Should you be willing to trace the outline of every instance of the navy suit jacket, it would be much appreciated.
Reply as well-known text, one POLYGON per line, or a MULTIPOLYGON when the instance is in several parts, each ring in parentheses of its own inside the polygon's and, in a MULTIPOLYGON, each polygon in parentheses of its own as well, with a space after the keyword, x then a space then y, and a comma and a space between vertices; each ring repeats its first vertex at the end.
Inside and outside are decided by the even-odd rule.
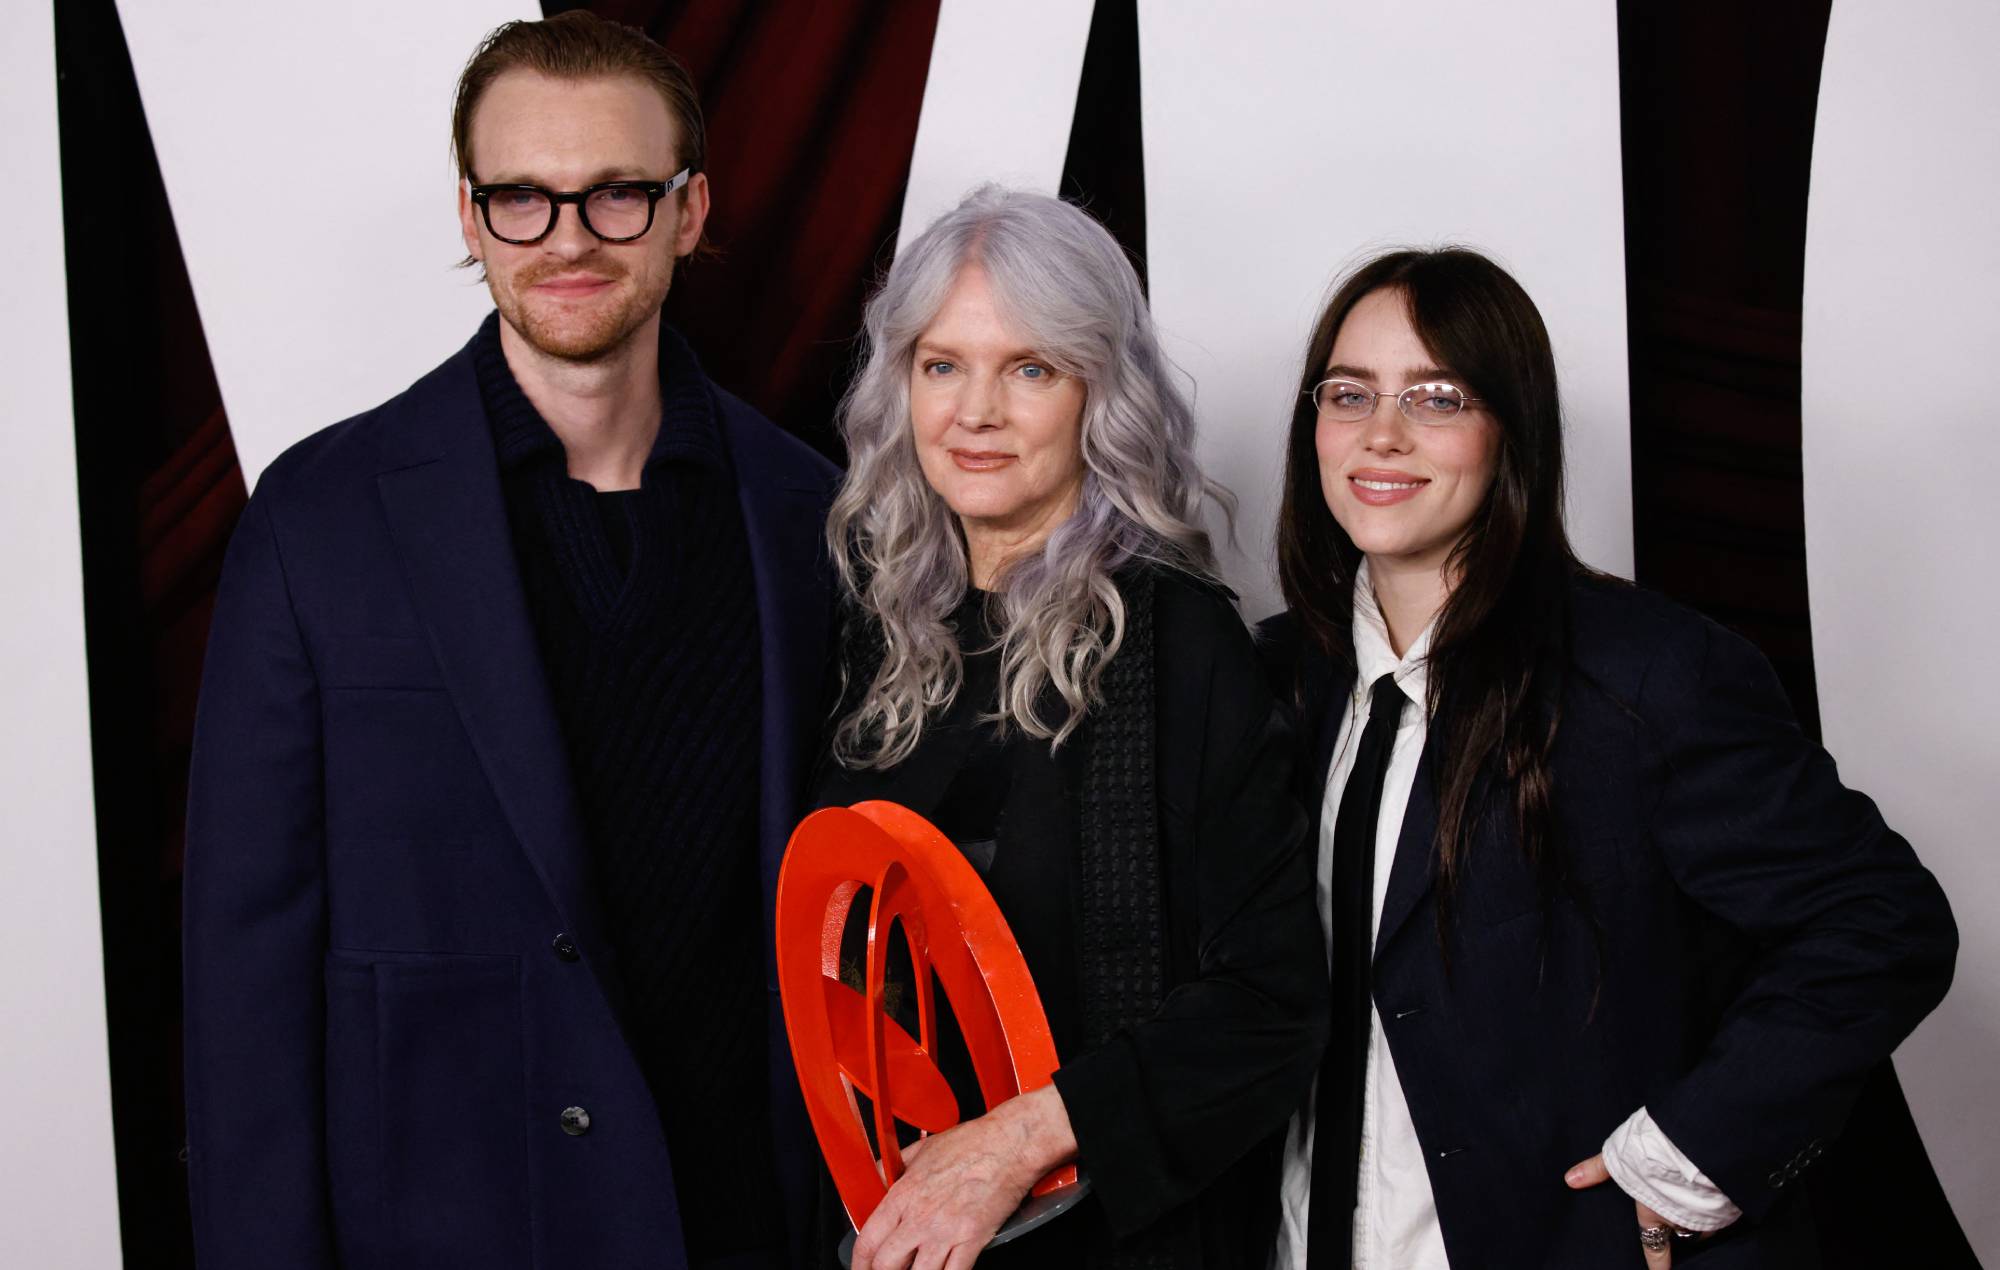
MULTIPOLYGON (((1572 1193, 1562 1181, 1566 1168, 1597 1153, 1609 1132, 1643 1104, 1665 1132, 1747 1215, 1717 1239, 1675 1249, 1676 1264, 1770 1267, 1818 1265, 1808 1206, 1789 1201, 1802 1174, 1835 1145, 1862 1082, 1943 995, 1951 979, 1957 934, 1942 890, 1867 798, 1841 785, 1830 757, 1801 733, 1768 663, 1747 641, 1659 596, 1604 580, 1578 578, 1571 591, 1572 655, 1552 764, 1558 832, 1580 894, 1546 905, 1519 848, 1509 800, 1481 819, 1463 866, 1448 932, 1449 965, 1440 950, 1432 842, 1437 822, 1434 751, 1422 756, 1383 901, 1373 967, 1373 996, 1425 1157, 1447 1252, 1454 1265, 1545 1270, 1643 1266, 1632 1202, 1613 1185, 1572 1193)), ((1317 816, 1353 672, 1306 645, 1289 613, 1262 625, 1267 664, 1305 718, 1307 803, 1317 816)))
MULTIPOLYGON (((190 1184, 198 1259, 205 1270, 332 1267, 595 1268, 684 1265, 672 1169, 702 1167, 701 1156, 671 1161, 651 1095, 624 1033, 567 757, 516 567, 497 464, 468 347, 385 405, 306 439, 266 471, 228 550, 208 651, 191 776, 185 890, 186 1049, 190 1184)), ((836 470, 740 401, 716 389, 718 420, 734 461, 753 568, 763 657, 760 834, 765 919, 818 737, 833 599, 821 541, 836 470)), ((774 974, 768 974, 772 1116, 790 1239, 801 1248, 814 1186, 812 1145, 784 1040, 774 974)))

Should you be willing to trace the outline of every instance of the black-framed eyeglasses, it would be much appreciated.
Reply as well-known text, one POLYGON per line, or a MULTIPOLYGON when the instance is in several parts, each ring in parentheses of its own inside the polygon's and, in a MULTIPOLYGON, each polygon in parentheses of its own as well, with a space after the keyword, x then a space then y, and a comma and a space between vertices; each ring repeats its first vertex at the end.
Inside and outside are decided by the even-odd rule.
POLYGON ((1412 385, 1397 392, 1378 393, 1355 381, 1331 377, 1301 394, 1313 400, 1321 417, 1348 423, 1359 422, 1373 416, 1381 397, 1393 398, 1402 414, 1412 422, 1421 425, 1441 425, 1460 420, 1467 407, 1483 400, 1469 395, 1455 385, 1447 382, 1429 382, 1412 385))
POLYGON ((684 168, 666 181, 619 180, 599 183, 577 191, 554 191, 531 184, 468 184, 470 197, 481 211, 488 229, 498 240, 514 245, 535 245, 555 229, 562 204, 575 204, 583 226, 602 241, 617 243, 632 242, 649 232, 658 201, 687 183, 691 169, 684 168))

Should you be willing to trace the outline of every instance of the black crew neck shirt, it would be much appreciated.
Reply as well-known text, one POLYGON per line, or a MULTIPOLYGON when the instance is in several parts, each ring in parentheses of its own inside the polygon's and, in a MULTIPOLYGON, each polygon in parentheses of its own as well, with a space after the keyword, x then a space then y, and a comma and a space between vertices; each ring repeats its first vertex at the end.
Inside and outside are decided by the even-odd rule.
MULTIPOLYGON (((927 724, 916 751, 901 766, 949 769, 940 795, 927 806, 912 806, 956 845, 978 872, 1016 939, 1040 997, 1060 1063, 1076 1055, 1084 1037, 1079 940, 1081 913, 1078 851, 1087 730, 1074 734, 1060 747, 996 720, 1001 656, 996 644, 998 596, 971 588, 949 618, 960 648, 964 679, 951 705, 927 724)), ((1066 1270, 1083 1265, 1086 1248, 1108 1246, 1108 1228, 1094 1200, 1087 1198, 1078 1209, 979 1257, 980 1270, 1066 1270)), ((969 1054, 945 996, 935 994, 939 1019, 937 1066, 958 1097, 961 1124, 986 1110, 969 1054)), ((881 796, 882 773, 832 766, 816 792, 818 805, 841 805, 881 796)), ((845 964, 864 965, 866 904, 853 906, 841 956, 845 964)), ((908 984, 912 969, 904 948, 890 948, 889 984, 908 984)), ((897 1019, 915 1035, 916 1020, 906 992, 897 1019)), ((1051 689, 1043 699, 1044 718, 1060 719, 1061 704, 1051 689)))
MULTIPOLYGON (((1001 658, 987 613, 988 593, 971 590, 953 615, 966 677, 960 692, 923 743, 964 744, 963 758, 930 817, 977 869, 1014 934, 1035 981, 1059 1056, 1071 1054, 1083 1035, 1077 955, 1080 920, 1077 848, 1083 770, 1078 736, 1056 749, 1017 726, 1003 727, 991 717, 997 708, 1001 658)), ((975 1084, 970 1084, 972 1115, 981 1111, 975 1084)))

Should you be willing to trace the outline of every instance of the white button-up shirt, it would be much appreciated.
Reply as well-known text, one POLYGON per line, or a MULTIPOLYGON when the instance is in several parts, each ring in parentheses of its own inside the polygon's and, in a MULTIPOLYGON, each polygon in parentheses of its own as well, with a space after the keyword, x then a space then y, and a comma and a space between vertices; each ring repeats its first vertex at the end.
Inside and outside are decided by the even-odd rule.
MULTIPOLYGON (((1394 652, 1364 562, 1355 583, 1352 634, 1358 674, 1348 698, 1324 788, 1316 871, 1316 893, 1331 966, 1332 856, 1338 809, 1370 711, 1371 686, 1390 673, 1407 698, 1388 763, 1378 821, 1372 885, 1371 940, 1380 914, 1428 728, 1426 661, 1433 631, 1428 627, 1399 658, 1394 652)), ((1427 1169, 1378 1013, 1371 1004, 1352 1255, 1354 1270, 1447 1270, 1448 1264, 1427 1169)), ((1741 1214, 1667 1139, 1642 1107, 1605 1144, 1606 1163, 1618 1185, 1669 1220, 1691 1229, 1721 1229, 1741 1214)), ((1274 1270, 1305 1270, 1314 1142, 1316 1088, 1288 1127, 1281 1184, 1281 1218, 1272 1263, 1274 1270)))

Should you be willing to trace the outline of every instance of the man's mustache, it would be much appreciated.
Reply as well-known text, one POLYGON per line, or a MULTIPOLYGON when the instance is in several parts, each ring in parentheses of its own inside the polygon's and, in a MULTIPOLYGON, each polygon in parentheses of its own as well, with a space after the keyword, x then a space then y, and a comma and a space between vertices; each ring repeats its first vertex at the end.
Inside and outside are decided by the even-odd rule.
POLYGON ((592 279, 610 282, 619 280, 626 276, 626 270, 610 267, 569 264, 534 265, 516 275, 516 285, 523 287, 530 287, 551 279, 559 277, 569 280, 592 279))

